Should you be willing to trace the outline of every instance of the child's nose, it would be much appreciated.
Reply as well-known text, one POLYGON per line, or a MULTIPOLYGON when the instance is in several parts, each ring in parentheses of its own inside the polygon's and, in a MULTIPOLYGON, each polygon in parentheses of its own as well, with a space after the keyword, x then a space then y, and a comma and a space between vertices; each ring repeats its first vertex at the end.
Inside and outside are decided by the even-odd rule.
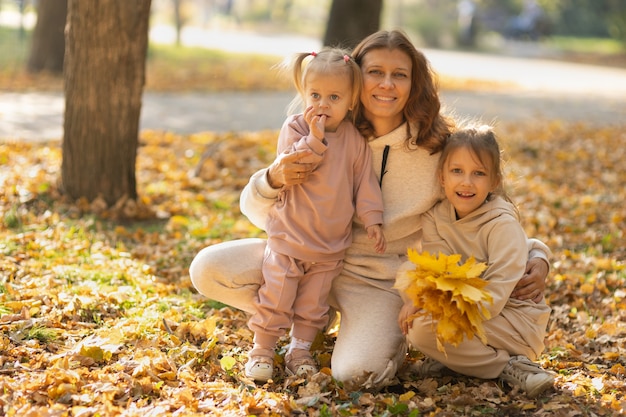
POLYGON ((472 183, 472 179, 471 175, 464 175, 462 179, 462 183, 465 184, 471 185, 472 183))

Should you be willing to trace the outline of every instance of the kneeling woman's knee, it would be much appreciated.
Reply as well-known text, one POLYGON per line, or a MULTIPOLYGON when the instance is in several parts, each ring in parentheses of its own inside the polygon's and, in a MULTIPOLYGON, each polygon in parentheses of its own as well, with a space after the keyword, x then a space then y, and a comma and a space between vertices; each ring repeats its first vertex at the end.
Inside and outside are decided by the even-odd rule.
POLYGON ((191 263, 189 267, 189 272, 190 278, 194 287, 203 293, 202 288, 203 284, 206 279, 204 276, 208 271, 211 271, 211 257, 212 259, 211 253, 208 248, 203 248, 194 258, 191 263))
POLYGON ((335 358, 333 354, 332 367, 332 374, 335 379, 343 383, 346 388, 351 390, 368 389, 379 389, 391 384, 395 379, 398 370, 404 361, 406 351, 403 346, 395 357, 378 357, 374 358, 368 357, 360 357, 356 354, 341 358, 335 358))

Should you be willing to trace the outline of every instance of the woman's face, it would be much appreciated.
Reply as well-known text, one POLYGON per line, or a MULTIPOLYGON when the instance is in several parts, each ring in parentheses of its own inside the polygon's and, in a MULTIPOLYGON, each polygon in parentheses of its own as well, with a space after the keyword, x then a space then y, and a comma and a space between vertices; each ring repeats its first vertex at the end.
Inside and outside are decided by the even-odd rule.
MULTIPOLYGON (((362 59, 361 66, 363 77, 363 89, 361 94, 364 116, 375 126, 379 124, 398 126, 404 121, 403 112, 411 91, 412 61, 406 53, 398 49, 391 50, 383 48, 369 51, 362 59)), ((376 132, 382 134, 387 132, 376 132)))

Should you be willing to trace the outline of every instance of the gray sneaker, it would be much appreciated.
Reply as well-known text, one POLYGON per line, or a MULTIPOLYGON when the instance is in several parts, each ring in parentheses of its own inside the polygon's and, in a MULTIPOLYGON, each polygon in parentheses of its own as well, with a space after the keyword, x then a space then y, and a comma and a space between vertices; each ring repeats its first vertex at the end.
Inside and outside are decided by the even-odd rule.
POLYGON ((451 374, 453 372, 441 363, 429 357, 425 357, 423 360, 414 364, 410 368, 413 374, 421 378, 425 378, 428 377, 433 378, 440 377, 451 374))
POLYGON ((554 376, 550 373, 542 368, 537 364, 531 361, 526 357, 521 355, 511 357, 509 361, 500 375, 499 378, 511 385, 520 387, 526 394, 530 398, 535 398, 548 389, 553 386, 554 380, 554 376))

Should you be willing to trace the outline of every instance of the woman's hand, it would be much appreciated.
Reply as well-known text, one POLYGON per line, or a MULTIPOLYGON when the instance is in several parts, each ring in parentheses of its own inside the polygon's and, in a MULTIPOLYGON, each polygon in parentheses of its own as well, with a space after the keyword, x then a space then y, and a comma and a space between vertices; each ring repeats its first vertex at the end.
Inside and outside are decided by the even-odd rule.
POLYGON ((307 178, 312 168, 312 164, 308 163, 299 163, 300 160, 310 155, 312 151, 306 150, 302 150, 291 153, 284 152, 278 155, 274 161, 269 167, 267 173, 267 179, 270 186, 276 190, 284 186, 299 184, 303 183, 307 178))
POLYGON ((511 298, 515 298, 521 300, 530 300, 536 303, 540 302, 543 299, 546 285, 545 280, 548 274, 549 270, 548 266, 545 260, 541 258, 530 258, 526 266, 526 271, 523 277, 519 281, 511 295, 511 298))

